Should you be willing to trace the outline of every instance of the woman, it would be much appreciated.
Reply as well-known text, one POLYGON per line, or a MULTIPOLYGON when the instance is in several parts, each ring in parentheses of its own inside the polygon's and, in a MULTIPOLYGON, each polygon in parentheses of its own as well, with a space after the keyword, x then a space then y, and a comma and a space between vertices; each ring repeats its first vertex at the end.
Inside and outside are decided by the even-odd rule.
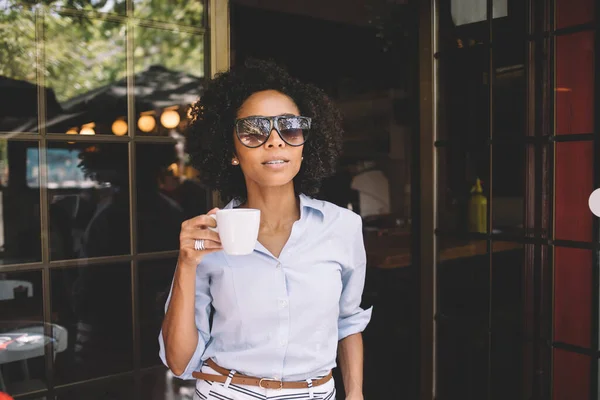
POLYGON ((225 208, 247 207, 261 210, 260 231, 254 252, 246 256, 229 256, 222 252, 218 234, 207 228, 216 226, 212 217, 202 215, 183 222, 180 237, 180 253, 159 341, 161 358, 176 376, 187 379, 197 378, 196 399, 301 399, 335 399, 335 387, 330 373, 338 358, 347 399, 362 400, 363 348, 361 333, 370 320, 372 311, 359 308, 365 277, 365 254, 360 217, 348 210, 308 197, 317 193, 321 179, 333 174, 342 140, 341 120, 333 105, 319 89, 295 80, 279 67, 267 62, 251 61, 213 78, 194 108, 193 121, 188 136, 188 149, 194 165, 202 171, 205 181, 218 190, 223 198, 232 199, 225 208))

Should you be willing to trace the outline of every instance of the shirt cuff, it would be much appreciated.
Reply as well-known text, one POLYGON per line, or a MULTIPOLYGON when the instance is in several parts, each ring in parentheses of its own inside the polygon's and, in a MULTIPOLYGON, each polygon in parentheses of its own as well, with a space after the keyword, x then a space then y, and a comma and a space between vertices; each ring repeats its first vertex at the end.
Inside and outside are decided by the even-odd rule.
MULTIPOLYGON (((193 372, 200 368, 202 360, 201 359, 205 349, 205 344, 203 340, 202 335, 199 334, 197 347, 196 348, 191 359, 190 360, 184 371, 181 375, 177 375, 173 374, 177 378, 185 380, 190 380, 195 379, 192 375, 193 372)), ((159 356, 164 365, 168 367, 166 360, 166 351, 165 353, 163 334, 162 336, 162 329, 159 336, 159 356)))
POLYGON ((371 308, 364 310, 360 309, 360 311, 356 313, 343 318, 340 318, 338 322, 338 342, 345 338, 353 334, 360 333, 364 331, 371 319, 373 307, 369 307, 371 308))

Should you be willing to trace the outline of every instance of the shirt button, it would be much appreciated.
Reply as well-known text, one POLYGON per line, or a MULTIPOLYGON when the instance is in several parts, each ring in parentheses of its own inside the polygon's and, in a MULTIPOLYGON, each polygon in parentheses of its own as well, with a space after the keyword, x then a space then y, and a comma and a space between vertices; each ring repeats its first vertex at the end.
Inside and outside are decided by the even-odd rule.
POLYGON ((280 300, 280 307, 283 308, 287 307, 288 303, 288 301, 286 300, 280 300))
POLYGON ((280 343, 279 341, 280 346, 284 347, 286 344, 286 340, 284 339, 280 339, 280 343))
POLYGON ((276 267, 277 269, 281 268, 281 263, 277 263, 276 267))

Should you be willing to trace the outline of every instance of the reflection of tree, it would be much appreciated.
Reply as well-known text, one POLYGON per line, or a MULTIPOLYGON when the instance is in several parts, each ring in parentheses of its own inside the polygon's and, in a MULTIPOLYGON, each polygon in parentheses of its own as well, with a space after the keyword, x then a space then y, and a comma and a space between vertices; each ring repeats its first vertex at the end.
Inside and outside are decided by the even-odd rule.
MULTIPOLYGON (((125 14, 125 0, 101 0, 95 1, 73 0, 46 0, 30 1, 0 0, 0 76, 35 82, 36 48, 36 18, 42 17, 44 24, 44 44, 46 63, 44 69, 48 86, 53 87, 60 102, 125 77, 126 71, 126 23, 112 20, 85 18, 79 15, 58 14, 67 8, 93 12, 108 12, 116 14, 125 14)), ((203 37, 197 34, 180 33, 173 30, 153 29, 136 26, 134 54, 136 58, 136 72, 154 64, 162 65, 170 69, 189 72, 196 75, 202 75, 204 62, 203 37)), ((144 18, 197 27, 201 27, 203 15, 202 2, 183 0, 136 0, 134 17, 144 18)))

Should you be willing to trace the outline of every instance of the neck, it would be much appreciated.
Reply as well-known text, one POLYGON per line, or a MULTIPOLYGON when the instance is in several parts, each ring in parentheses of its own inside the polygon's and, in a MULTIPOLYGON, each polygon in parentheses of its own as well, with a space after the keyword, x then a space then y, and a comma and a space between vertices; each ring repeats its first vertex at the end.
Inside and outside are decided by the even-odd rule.
POLYGON ((261 226, 270 230, 282 228, 292 223, 300 218, 299 201, 295 194, 293 184, 293 183, 284 186, 268 188, 248 187, 247 200, 244 206, 248 208, 252 208, 261 210, 261 226))

